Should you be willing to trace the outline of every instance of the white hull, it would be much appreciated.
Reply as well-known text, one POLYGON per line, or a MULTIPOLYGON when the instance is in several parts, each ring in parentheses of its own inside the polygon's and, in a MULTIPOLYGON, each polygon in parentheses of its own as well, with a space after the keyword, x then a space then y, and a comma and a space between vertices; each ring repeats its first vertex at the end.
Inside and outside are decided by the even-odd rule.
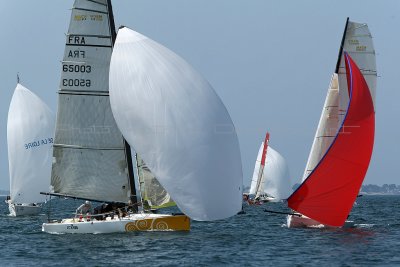
POLYGON ((38 215, 41 211, 41 206, 38 205, 26 204, 25 203, 21 204, 10 203, 8 202, 10 214, 10 216, 19 216, 34 215, 38 215))
POLYGON ((94 234, 123 232, 140 231, 186 231, 190 230, 190 219, 184 215, 153 214, 139 213, 141 214, 132 214, 122 218, 118 218, 117 216, 112 217, 108 217, 104 220, 99 220, 88 218, 77 218, 65 219, 60 222, 44 223, 41 231, 54 234, 75 233, 90 233, 94 234))
POLYGON ((325 225, 304 215, 303 215, 296 213, 296 215, 288 215, 287 218, 287 224, 288 228, 349 228, 354 227, 354 222, 352 221, 346 221, 344 225, 341 227, 336 227, 325 225))

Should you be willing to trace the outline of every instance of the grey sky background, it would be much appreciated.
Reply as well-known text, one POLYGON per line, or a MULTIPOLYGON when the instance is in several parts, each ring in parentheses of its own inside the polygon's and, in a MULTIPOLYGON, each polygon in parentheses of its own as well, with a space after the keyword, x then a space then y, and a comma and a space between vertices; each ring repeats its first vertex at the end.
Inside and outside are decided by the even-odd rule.
MULTIPOLYGON (((339 47, 347 16, 353 21, 367 23, 373 35, 377 58, 378 81, 376 107, 376 135, 373 157, 364 183, 384 184, 389 183, 400 184, 398 172, 400 124, 399 88, 400 0, 338 0, 334 1, 244 0, 113 0, 113 6, 116 25, 126 25, 164 45, 184 58, 200 72, 214 87, 229 111, 238 132, 243 166, 244 184, 249 186, 259 146, 267 129, 271 134, 270 145, 285 157, 289 165, 293 184, 301 180, 325 98, 330 79, 335 67, 339 47)), ((16 84, 16 73, 20 73, 21 83, 39 96, 56 112, 61 62, 73 0, 0 0, 0 88, 0 189, 9 189, 6 124, 9 104, 16 84)))

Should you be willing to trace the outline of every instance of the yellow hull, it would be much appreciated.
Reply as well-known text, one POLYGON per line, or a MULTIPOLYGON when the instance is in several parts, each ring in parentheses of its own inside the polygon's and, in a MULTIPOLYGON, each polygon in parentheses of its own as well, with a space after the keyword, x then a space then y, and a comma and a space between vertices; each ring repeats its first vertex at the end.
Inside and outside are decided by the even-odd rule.
POLYGON ((165 217, 157 218, 152 218, 137 220, 133 222, 128 222, 125 226, 125 231, 129 232, 136 231, 190 231, 190 218, 185 215, 173 215, 165 217))

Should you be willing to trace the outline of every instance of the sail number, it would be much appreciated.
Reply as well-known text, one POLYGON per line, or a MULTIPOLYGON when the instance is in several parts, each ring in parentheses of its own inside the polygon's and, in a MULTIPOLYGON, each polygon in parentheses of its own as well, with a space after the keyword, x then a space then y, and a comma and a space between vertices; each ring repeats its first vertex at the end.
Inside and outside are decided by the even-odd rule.
POLYGON ((86 73, 90 73, 91 71, 91 66, 89 65, 72 65, 64 64, 63 67, 63 72, 75 72, 86 73))
POLYGON ((76 87, 90 87, 91 85, 91 80, 87 79, 63 79, 63 86, 67 86, 71 87, 75 86, 76 87))

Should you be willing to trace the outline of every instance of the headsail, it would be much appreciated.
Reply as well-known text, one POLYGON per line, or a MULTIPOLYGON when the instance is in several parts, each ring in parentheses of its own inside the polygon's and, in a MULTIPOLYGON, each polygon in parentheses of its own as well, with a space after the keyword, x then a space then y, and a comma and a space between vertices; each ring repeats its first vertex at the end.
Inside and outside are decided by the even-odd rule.
POLYGON ((111 4, 109 0, 76 0, 73 7, 68 33, 66 37, 66 46, 63 60, 58 105, 51 184, 54 188, 54 192, 71 196, 102 201, 128 202, 131 193, 131 187, 126 156, 130 151, 125 150, 124 140, 116 124, 111 111, 108 89, 108 74, 115 32, 111 9, 111 4))
POLYGON ((214 220, 226 218, 234 215, 241 210, 242 198, 242 171, 238 140, 233 123, 225 107, 208 82, 195 71, 192 67, 176 54, 145 36, 126 28, 121 28, 118 33, 110 69, 110 97, 113 113, 118 125, 125 137, 134 147, 181 210, 194 220, 214 220))
POLYGON ((288 202, 289 207, 307 216, 324 224, 334 226, 342 226, 350 212, 368 168, 372 152, 374 140, 375 115, 373 102, 371 94, 363 75, 355 63, 347 53, 345 53, 346 64, 347 82, 349 90, 349 105, 343 122, 332 144, 317 166, 309 176, 297 190, 289 197, 288 202))
POLYGON ((44 201, 45 197, 39 193, 42 191, 48 191, 50 183, 50 177, 52 157, 52 150, 55 118, 54 115, 46 104, 42 100, 29 90, 20 84, 17 85, 10 104, 7 125, 8 156, 9 160, 10 182, 10 197, 12 203, 36 203, 44 201))
POLYGON ((374 103, 375 101, 376 82, 377 78, 375 52, 371 34, 368 28, 367 24, 353 22, 347 19, 339 53, 336 69, 332 77, 331 81, 316 133, 303 176, 302 180, 304 181, 323 157, 334 139, 335 135, 339 128, 344 118, 347 108, 349 100, 345 64, 343 51, 346 51, 353 59, 361 71, 366 81, 374 103), (339 87, 341 92, 346 92, 339 94, 339 87))
POLYGON ((265 179, 264 172, 265 163, 267 155, 268 146, 269 140, 269 134, 267 131, 264 142, 262 142, 258 155, 256 162, 250 189, 250 194, 255 194, 257 199, 259 197, 261 193, 264 193, 264 183, 265 179))
POLYGON ((164 189, 139 155, 136 155, 137 168, 139 184, 142 199, 144 208, 153 209, 157 209, 176 205, 166 190, 164 189))

